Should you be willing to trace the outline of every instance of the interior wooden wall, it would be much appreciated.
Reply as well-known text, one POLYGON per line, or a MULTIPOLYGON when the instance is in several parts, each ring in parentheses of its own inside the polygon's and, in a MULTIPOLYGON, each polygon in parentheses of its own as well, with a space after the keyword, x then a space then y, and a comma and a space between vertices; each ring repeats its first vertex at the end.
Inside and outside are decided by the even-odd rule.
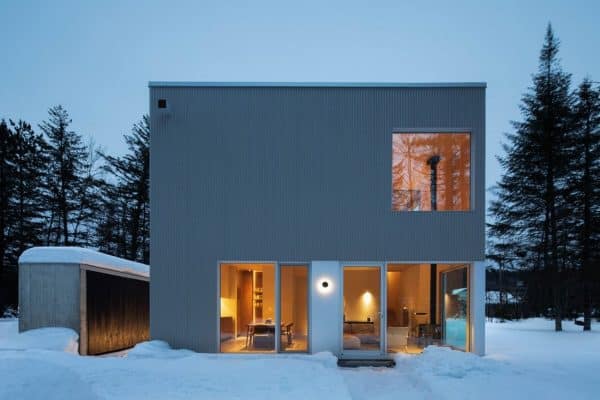
POLYGON ((246 335, 248 324, 253 320, 253 284, 252 271, 238 271, 237 305, 238 336, 246 335))

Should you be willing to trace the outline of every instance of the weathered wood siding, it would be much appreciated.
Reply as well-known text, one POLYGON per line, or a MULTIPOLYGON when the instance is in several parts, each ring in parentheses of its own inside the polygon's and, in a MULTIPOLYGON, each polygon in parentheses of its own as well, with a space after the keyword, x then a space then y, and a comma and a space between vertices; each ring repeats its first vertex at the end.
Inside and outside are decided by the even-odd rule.
POLYGON ((88 354, 100 354, 128 348, 149 338, 149 284, 145 281, 114 276, 91 271, 87 271, 87 318, 88 354))

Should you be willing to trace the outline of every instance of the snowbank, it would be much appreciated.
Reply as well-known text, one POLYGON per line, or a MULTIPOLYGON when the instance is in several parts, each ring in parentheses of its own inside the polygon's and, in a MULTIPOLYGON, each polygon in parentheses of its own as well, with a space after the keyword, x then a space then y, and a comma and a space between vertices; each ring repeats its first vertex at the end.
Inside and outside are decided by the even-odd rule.
POLYGON ((138 344, 128 352, 127 357, 131 359, 153 358, 158 359, 178 359, 186 357, 190 357, 198 354, 198 353, 185 349, 175 350, 170 347, 168 343, 156 340, 154 341, 143 342, 138 344))
POLYGON ((89 249, 77 247, 34 247, 23 252, 19 259, 19 264, 48 263, 82 264, 134 274, 149 277, 150 273, 150 267, 144 264, 127 260, 102 253, 89 249))
POLYGON ((27 331, 23 333, 18 333, 18 319, 0 319, 0 351, 13 350, 50 350, 78 354, 78 335, 75 331, 65 328, 44 328, 27 331))
POLYGON ((404 357, 397 361, 401 368, 411 368, 415 372, 425 375, 458 379, 464 378, 474 373, 490 374, 500 367, 493 360, 489 360, 470 353, 466 353, 453 350, 449 348, 430 346, 425 349, 421 356, 408 359, 404 357))

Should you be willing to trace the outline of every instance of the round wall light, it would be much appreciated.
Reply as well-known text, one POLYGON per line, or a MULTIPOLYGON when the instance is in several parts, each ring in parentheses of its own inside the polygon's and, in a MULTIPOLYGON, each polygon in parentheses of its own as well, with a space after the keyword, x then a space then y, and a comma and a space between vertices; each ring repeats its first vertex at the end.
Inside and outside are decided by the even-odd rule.
POLYGON ((331 280, 327 277, 324 277, 317 280, 316 288, 319 293, 324 295, 330 293, 332 290, 333 285, 331 280))

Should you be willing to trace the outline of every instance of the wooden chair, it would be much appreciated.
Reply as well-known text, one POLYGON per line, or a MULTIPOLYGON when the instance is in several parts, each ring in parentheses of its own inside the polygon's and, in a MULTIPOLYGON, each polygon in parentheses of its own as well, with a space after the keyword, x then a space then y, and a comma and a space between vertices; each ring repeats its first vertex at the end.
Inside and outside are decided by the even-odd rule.
POLYGON ((286 324, 282 324, 281 332, 281 336, 285 336, 287 339, 287 346, 288 346, 292 345, 293 341, 293 328, 294 322, 286 324))
POLYGON ((251 347, 255 347, 255 337, 260 336, 260 337, 264 337, 273 336, 274 334, 274 327, 265 325, 259 325, 253 325, 251 330, 249 333, 249 343, 251 347))
POLYGON ((254 326, 249 324, 247 326, 246 345, 246 349, 248 349, 250 344, 251 344, 254 333, 254 326))

